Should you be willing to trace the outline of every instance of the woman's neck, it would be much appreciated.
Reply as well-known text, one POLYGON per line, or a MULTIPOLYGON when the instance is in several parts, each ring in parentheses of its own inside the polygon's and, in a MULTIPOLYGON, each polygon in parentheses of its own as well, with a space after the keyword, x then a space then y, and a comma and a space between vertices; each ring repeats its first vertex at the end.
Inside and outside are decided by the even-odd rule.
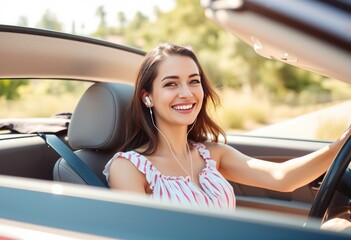
POLYGON ((158 151, 160 154, 165 153, 169 153, 169 144, 174 154, 175 154, 179 156, 187 156, 188 154, 187 139, 187 127, 185 126, 179 126, 165 127, 162 126, 158 127, 161 132, 161 134, 159 131, 158 142, 159 140, 158 151))

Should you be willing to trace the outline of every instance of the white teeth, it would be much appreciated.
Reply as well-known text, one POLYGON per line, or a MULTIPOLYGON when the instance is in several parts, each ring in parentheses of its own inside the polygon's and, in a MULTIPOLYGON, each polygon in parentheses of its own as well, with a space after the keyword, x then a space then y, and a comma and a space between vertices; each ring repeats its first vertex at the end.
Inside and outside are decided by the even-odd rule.
POLYGON ((187 105, 178 105, 173 107, 174 109, 179 110, 186 110, 191 109, 193 105, 191 104, 187 105))

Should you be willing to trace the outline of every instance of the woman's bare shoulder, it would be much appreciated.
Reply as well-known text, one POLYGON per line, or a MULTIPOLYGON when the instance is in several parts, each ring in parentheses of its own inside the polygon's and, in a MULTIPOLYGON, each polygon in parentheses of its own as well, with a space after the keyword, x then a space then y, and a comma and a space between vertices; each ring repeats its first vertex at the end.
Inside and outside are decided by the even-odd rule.
POLYGON ((117 172, 123 172, 128 169, 130 171, 134 171, 135 166, 133 164, 127 157, 122 156, 118 156, 114 158, 113 157, 110 169, 110 171, 117 172))
POLYGON ((224 143, 218 142, 211 142, 207 141, 209 142, 205 142, 201 143, 204 144, 206 148, 207 149, 208 149, 210 153, 212 158, 215 160, 220 160, 224 154, 234 150, 232 147, 224 143))
POLYGON ((125 190, 129 190, 137 192, 145 192, 146 181, 144 176, 137 168, 129 159, 122 156, 117 156, 119 157, 114 158, 111 164, 110 169, 110 187, 116 189, 125 190))
POLYGON ((224 143, 218 142, 213 142, 208 141, 201 143, 204 144, 207 149, 212 152, 215 151, 215 152, 220 151, 218 152, 227 151, 231 149, 231 147, 230 146, 224 143))

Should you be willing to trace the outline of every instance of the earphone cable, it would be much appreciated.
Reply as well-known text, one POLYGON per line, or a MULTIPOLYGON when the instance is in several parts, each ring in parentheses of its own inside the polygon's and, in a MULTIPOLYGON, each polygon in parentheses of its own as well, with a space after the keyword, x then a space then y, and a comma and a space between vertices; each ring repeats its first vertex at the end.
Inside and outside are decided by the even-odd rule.
MULTIPOLYGON (((159 133, 163 136, 165 140, 168 145, 169 148, 172 155, 179 165, 189 177, 191 177, 192 182, 194 178, 193 173, 193 161, 189 145, 187 139, 186 140, 186 143, 187 149, 189 153, 190 161, 191 173, 190 175, 186 169, 185 169, 181 163, 177 158, 175 155, 169 142, 167 139, 167 138, 162 132, 156 125, 154 122, 153 117, 153 113, 151 107, 148 109, 150 110, 150 114, 151 120, 153 125, 159 133)), ((196 120, 195 121, 193 124, 193 125, 187 133, 186 138, 187 138, 187 137, 189 133, 193 128, 195 124, 196 120)))

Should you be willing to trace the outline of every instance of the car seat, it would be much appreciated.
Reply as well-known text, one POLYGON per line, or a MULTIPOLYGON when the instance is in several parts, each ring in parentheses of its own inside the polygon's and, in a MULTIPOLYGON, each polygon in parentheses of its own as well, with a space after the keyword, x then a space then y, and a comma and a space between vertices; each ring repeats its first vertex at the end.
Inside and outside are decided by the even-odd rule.
MULTIPOLYGON (((68 143, 71 148, 75 150, 75 154, 93 170, 101 181, 107 186, 107 182, 105 177, 102 172, 106 163, 111 159, 122 142, 122 135, 121 130, 124 126, 123 122, 126 108, 131 101, 134 91, 134 86, 123 83, 95 83, 87 89, 79 101, 73 113, 71 121, 68 130, 68 143)), ((87 184, 74 169, 61 157, 56 163, 53 170, 53 175, 54 181, 66 182, 80 184, 87 184)))

